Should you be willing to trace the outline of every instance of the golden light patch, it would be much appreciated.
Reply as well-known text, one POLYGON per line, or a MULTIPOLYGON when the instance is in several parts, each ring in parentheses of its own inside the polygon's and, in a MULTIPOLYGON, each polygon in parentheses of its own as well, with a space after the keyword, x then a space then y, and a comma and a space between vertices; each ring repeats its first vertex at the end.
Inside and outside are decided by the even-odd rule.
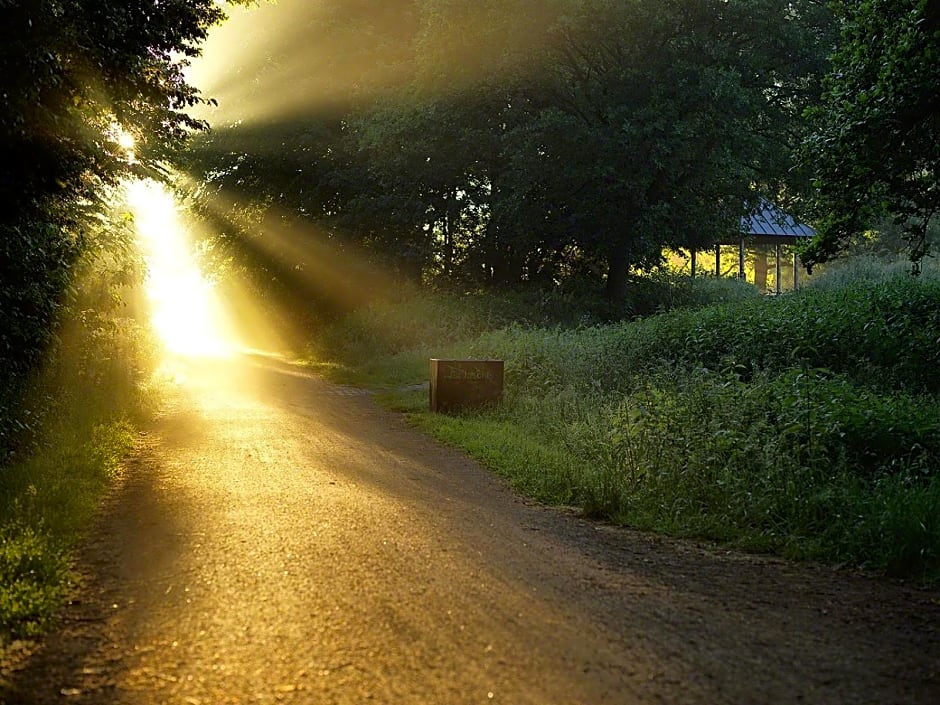
POLYGON ((106 131, 106 135, 118 146, 123 153, 124 159, 129 163, 133 164, 136 160, 136 156, 135 152, 136 146, 136 140, 132 134, 125 130, 122 126, 115 122, 111 125, 109 130, 106 131))
POLYGON ((151 180, 133 182, 127 186, 128 201, 134 216, 135 226, 147 263, 146 289, 154 328, 168 350, 179 355, 193 357, 226 357, 235 353, 238 347, 224 308, 213 285, 200 270, 174 197, 166 187, 151 180))

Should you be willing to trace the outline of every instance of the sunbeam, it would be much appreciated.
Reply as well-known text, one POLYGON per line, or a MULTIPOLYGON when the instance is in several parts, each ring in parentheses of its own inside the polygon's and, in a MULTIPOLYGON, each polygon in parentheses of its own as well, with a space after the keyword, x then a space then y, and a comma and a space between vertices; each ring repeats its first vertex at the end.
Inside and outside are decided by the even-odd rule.
POLYGON ((199 269, 174 197, 165 186, 150 180, 139 180, 127 186, 128 202, 133 212, 136 230, 147 261, 147 279, 146 288, 154 328, 169 352, 186 357, 228 357, 239 348, 229 317, 214 287, 199 269))
POLYGON ((511 68, 524 74, 529 72, 524 63, 531 50, 551 40, 546 31, 554 14, 553 5, 522 0, 503 0, 498 3, 440 3, 429 19, 417 12, 411 0, 386 0, 380 4, 369 0, 281 0, 277 2, 225 9, 230 19, 211 30, 202 55, 187 70, 187 79, 207 96, 219 101, 217 107, 206 107, 199 115, 216 126, 266 124, 288 121, 334 108, 368 102, 378 97, 394 95, 407 99, 410 82, 419 75, 430 90, 451 90, 511 68), (502 50, 508 46, 514 47, 511 55, 502 50))
MULTIPOLYGON (((300 318, 298 307, 304 307, 314 314, 349 312, 380 295, 396 291, 403 283, 380 264, 370 261, 368 254, 351 244, 336 241, 316 225, 277 205, 269 205, 263 219, 248 231, 237 225, 239 204, 244 204, 243 196, 222 190, 205 201, 208 230, 231 233, 224 246, 236 266, 245 267, 247 271, 263 272, 268 284, 262 288, 268 304, 290 314, 279 319, 282 329, 299 324, 300 318), (287 297, 279 300, 276 291, 287 297), (275 282, 280 283, 280 287, 270 285, 275 282)), ((290 335, 292 331, 280 330, 281 335, 290 335)), ((252 298, 239 293, 238 299, 252 298)))

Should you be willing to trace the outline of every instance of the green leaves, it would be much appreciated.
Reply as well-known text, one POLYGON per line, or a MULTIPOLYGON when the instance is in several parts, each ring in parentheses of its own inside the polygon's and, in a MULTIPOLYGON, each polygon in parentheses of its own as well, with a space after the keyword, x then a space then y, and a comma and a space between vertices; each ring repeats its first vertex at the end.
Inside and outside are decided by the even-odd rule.
MULTIPOLYGON (((379 43, 355 47, 355 65, 371 66, 395 57, 386 90, 340 91, 330 111, 311 97, 291 115, 215 134, 192 155, 195 171, 259 204, 273 200, 312 219, 335 240, 362 248, 401 277, 476 285, 549 287, 584 276, 621 298, 629 269, 650 267, 659 261, 663 247, 705 246, 733 230, 753 190, 799 192, 802 185, 792 169, 791 149, 800 137, 799 113, 816 94, 826 51, 827 10, 815 0, 694 0, 687 2, 580 0, 514 0, 467 3, 396 0, 392 6, 401 20, 390 27, 371 16, 354 22, 361 36, 380 36, 379 43)), ((372 86, 373 72, 355 70, 356 85, 372 86)), ((343 3, 323 3, 334 13, 351 12, 343 3)), ((277 81, 262 71, 257 81, 277 81)))
POLYGON ((805 160, 813 166, 818 194, 816 207, 823 218, 816 239, 802 256, 808 266, 831 259, 883 212, 894 215, 905 227, 912 260, 916 263, 928 253, 927 226, 940 208, 940 55, 940 32, 933 3, 923 0, 872 0, 840 6, 841 34, 839 46, 832 58, 832 70, 826 80, 822 105, 808 113, 816 122, 815 134, 807 141, 805 160))
POLYGON ((60 547, 50 546, 49 538, 29 528, 4 525, 0 530, 0 623, 0 637, 5 641, 10 638, 25 638, 37 636, 52 618, 67 590, 68 557, 60 547))
MULTIPOLYGON (((202 100, 183 78, 184 57, 195 56, 209 26, 224 17, 214 0, 126 0, 32 0, 28 2, 0 2, 0 146, 0 355, 0 405, 6 407, 0 418, 0 450, 8 446, 21 393, 55 337, 60 312, 69 299, 78 263, 87 251, 117 246, 118 237, 105 237, 105 229, 122 230, 108 212, 114 188, 123 178, 142 173, 160 174, 188 134, 201 126, 185 112, 202 100), (122 130, 135 137, 135 160, 129 159, 117 137, 122 130)), ((126 252, 114 251, 114 259, 126 259, 126 252)))

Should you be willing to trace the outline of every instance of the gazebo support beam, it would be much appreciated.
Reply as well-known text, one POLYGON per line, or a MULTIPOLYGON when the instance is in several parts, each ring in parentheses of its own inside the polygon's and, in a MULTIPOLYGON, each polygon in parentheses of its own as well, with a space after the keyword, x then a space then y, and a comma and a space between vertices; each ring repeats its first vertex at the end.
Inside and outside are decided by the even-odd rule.
POLYGON ((781 258, 782 250, 781 246, 779 243, 775 245, 775 290, 777 295, 782 294, 782 284, 781 280, 782 266, 781 258))
POLYGON ((691 278, 694 279, 696 275, 697 265, 697 250, 693 247, 690 252, 691 262, 691 278))
POLYGON ((745 240, 742 238, 740 242, 739 249, 739 262, 738 275, 740 280, 746 280, 745 263, 745 240))

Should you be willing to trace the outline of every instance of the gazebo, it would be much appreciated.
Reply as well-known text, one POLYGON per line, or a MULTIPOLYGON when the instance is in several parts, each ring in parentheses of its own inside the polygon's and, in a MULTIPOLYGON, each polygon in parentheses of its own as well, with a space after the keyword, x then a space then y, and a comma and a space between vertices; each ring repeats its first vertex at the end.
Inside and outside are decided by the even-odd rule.
MULTIPOLYGON (((775 287, 777 295, 781 293, 781 250, 783 245, 794 245, 815 235, 816 231, 811 227, 799 222, 766 199, 762 198, 757 211, 741 218, 739 232, 715 244, 715 277, 721 276, 721 246, 733 245, 738 247, 738 277, 745 280, 745 250, 748 245, 765 246, 774 245, 776 257, 775 261, 776 271, 775 287)), ((793 275, 794 289, 798 286, 799 255, 794 251, 793 258, 793 275)), ((693 279, 696 273, 696 252, 693 248, 691 252, 691 272, 693 279)))

